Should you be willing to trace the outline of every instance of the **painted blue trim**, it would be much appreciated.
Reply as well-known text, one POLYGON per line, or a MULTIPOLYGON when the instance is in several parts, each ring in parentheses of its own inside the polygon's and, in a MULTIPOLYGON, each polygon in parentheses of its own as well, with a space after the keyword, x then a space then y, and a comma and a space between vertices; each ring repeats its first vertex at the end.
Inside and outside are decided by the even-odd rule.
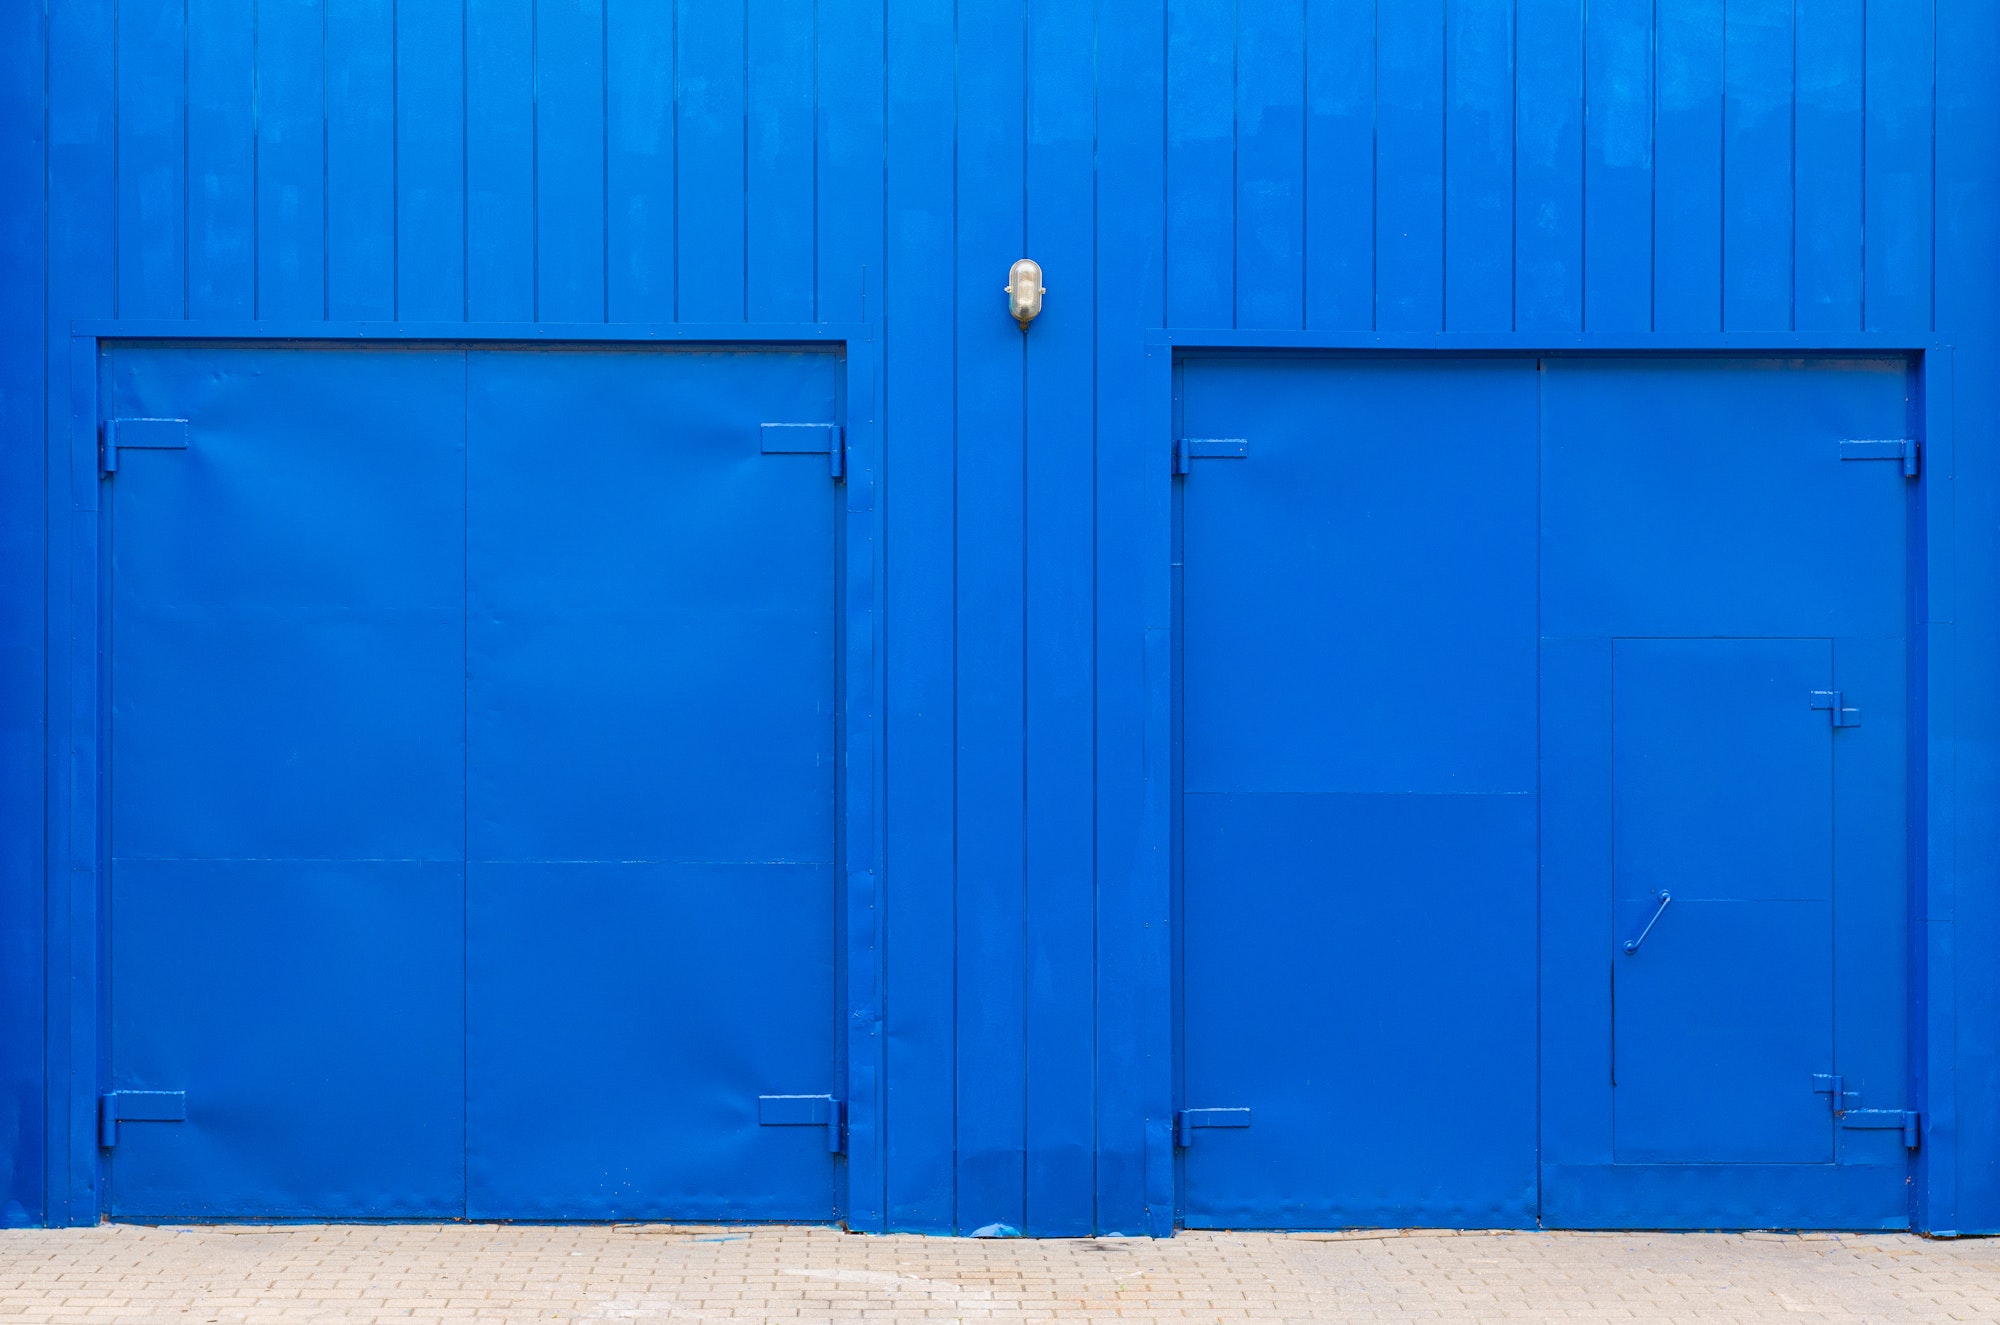
POLYGON ((1913 1195, 1915 1227, 1926 1232, 1944 1234, 1959 1228, 1957 1168, 1962 1159, 1957 1110, 1956 883, 1958 826, 1956 736, 1961 718, 1955 701, 1956 655, 1956 510, 1955 352, 1945 349, 1923 356, 1916 409, 1926 452, 1913 525, 1912 574, 1920 591, 1912 604, 1919 617, 1910 635, 1918 650, 1913 667, 1910 762, 1912 790, 1909 951, 1911 1000, 1908 1017, 1911 1078, 1909 1098, 1924 1117, 1913 1195))
POLYGON ((875 330, 864 323, 612 323, 289 321, 219 320, 82 320, 72 324, 72 335, 107 340, 289 340, 318 342, 348 340, 413 341, 457 343, 478 342, 563 343, 641 343, 656 342, 789 345, 867 343, 875 330))
POLYGON ((1319 350, 1379 352, 1502 353, 1704 353, 1917 354, 1950 348, 1950 342, 1894 333, 1602 333, 1571 335, 1525 332, 1487 333, 1386 334, 1308 331, 1300 332, 1243 331, 1226 329, 1166 329, 1147 333, 1147 344, 1182 350, 1237 350, 1252 351, 1319 350))
POLYGON ((547 327, 530 324, 155 322, 105 321, 78 322, 69 340, 69 426, 51 433, 49 496, 51 558, 48 639, 60 666, 51 671, 49 693, 50 844, 49 855, 47 1223, 58 1226, 95 1224, 103 1211, 96 1115, 106 1073, 103 906, 105 839, 102 721, 107 708, 102 635, 104 588, 98 438, 100 358, 105 345, 137 341, 278 341, 378 343, 823 345, 844 350, 848 472, 844 481, 841 842, 844 903, 842 1035, 848 1134, 842 1222, 859 1231, 884 1229, 880 863, 882 780, 880 696, 882 692, 879 363, 874 330, 864 324, 678 325, 547 327))

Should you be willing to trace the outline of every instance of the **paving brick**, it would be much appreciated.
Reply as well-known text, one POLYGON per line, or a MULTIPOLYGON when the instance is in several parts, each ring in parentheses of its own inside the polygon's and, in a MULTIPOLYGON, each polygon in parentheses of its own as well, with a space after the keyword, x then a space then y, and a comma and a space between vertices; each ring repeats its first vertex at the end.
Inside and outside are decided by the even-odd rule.
POLYGON ((817 1228, 418 1225, 135 1228, 0 1232, 0 1319, 50 1325, 259 1325, 263 1322, 436 1325, 452 1322, 628 1322, 713 1325, 760 1319, 794 1325, 899 1322, 1155 1322, 1159 1325, 1396 1321, 1741 1322, 1746 1325, 2000 1320, 2000 1242, 1932 1242, 1900 1235, 1715 1235, 1392 1232, 1286 1235, 1191 1233, 1165 1240, 974 1241, 906 1236, 863 1238, 817 1228))

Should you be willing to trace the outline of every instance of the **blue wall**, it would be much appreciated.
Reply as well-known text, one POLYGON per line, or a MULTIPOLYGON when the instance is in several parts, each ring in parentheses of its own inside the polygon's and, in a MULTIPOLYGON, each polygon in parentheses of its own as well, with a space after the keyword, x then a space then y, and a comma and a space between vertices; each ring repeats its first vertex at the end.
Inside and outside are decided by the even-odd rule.
POLYGON ((1992 809, 2000 775, 2000 453, 1996 455, 2000 12, 1981 0, 1189 0, 940 4, 927 0, 511 0, 58 0, 0 16, 0 823, 0 1222, 85 1217, 74 1151, 39 1105, 67 1097, 67 1005, 42 1000, 94 941, 63 921, 67 825, 43 810, 67 773, 44 734, 69 711, 62 639, 45 638, 49 518, 72 494, 43 457, 68 454, 69 328, 78 320, 688 323, 866 322, 881 330, 886 516, 885 1084, 888 1208, 894 1226, 968 1229, 996 1222, 1048 1233, 1158 1226, 1169 1027, 1152 993, 1162 982, 1156 684, 1168 645, 1144 531, 1162 458, 1148 328, 1343 332, 1402 343, 1488 332, 1494 345, 1719 344, 1735 333, 1870 333, 1950 346, 1958 454, 1931 591, 1930 783, 1920 905, 1929 957, 1916 1016, 1935 1132, 1921 1159, 1923 1220, 1934 1229, 2000 1229, 2000 839, 1992 809), (1007 264, 1026 253, 1045 266, 1049 309, 1026 339, 999 313, 1007 264))

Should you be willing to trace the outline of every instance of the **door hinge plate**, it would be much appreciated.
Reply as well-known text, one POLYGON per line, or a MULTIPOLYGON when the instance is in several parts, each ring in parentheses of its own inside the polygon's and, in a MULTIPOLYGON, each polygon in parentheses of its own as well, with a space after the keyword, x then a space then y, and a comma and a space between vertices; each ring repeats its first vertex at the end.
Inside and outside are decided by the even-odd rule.
POLYGON ((149 418, 126 418, 106 421, 100 431, 100 450, 101 472, 107 476, 117 471, 120 449, 186 449, 188 445, 188 421, 183 419, 149 418))
POLYGON ((115 1147, 118 1140, 118 1123, 134 1121, 184 1122, 186 1115, 185 1092, 125 1090, 106 1092, 100 1097, 99 1120, 99 1134, 100 1146, 107 1149, 115 1147))
POLYGON ((1843 461, 1884 460, 1900 462, 1905 478, 1916 478, 1919 472, 1921 445, 1916 438, 1900 439, 1844 439, 1839 442, 1840 457, 1843 461))
POLYGON ((841 425, 830 423, 764 423, 760 429, 761 450, 765 454, 828 454, 830 476, 836 480, 844 479, 846 468, 846 447, 845 430, 841 425))
POLYGON ((1842 1128, 1852 1130, 1900 1130, 1905 1148, 1913 1150, 1919 1148, 1921 1137, 1921 1120, 1919 1112, 1897 1109, 1866 1109, 1859 1107, 1862 1101, 1862 1093, 1845 1091, 1843 1078, 1836 1074, 1814 1074, 1814 1092, 1829 1095, 1834 1117, 1842 1128))
POLYGON ((1175 1144, 1185 1149, 1193 1144, 1195 1128, 1248 1128, 1251 1124, 1251 1111, 1247 1108, 1182 1109, 1175 1116, 1175 1144))
POLYGON ((1861 716, 1858 709, 1844 706, 1843 691, 1812 691, 1809 701, 1811 709, 1830 711, 1832 726, 1837 728, 1848 727, 1858 727, 1861 723, 1861 716))
POLYGON ((1247 439, 1236 438, 1231 439, 1178 438, 1174 441, 1173 458, 1173 472, 1177 475, 1185 475, 1191 472, 1192 460, 1206 458, 1219 459, 1242 458, 1247 456, 1249 443, 1247 439))
POLYGON ((844 1102, 829 1095, 765 1095, 759 1097, 759 1124, 765 1126, 820 1126, 826 1128, 828 1152, 836 1155, 845 1151, 844 1102))

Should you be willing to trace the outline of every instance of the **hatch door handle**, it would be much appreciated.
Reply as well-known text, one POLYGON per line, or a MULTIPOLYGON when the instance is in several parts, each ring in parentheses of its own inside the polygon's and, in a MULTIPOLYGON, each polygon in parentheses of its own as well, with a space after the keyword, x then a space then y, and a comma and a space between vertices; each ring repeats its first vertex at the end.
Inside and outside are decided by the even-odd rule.
POLYGON ((1657 906, 1637 936, 1625 941, 1622 946, 1623 952, 1628 956, 1635 955, 1651 932, 1672 900, 1670 891, 1663 889, 1657 893, 1657 906))

